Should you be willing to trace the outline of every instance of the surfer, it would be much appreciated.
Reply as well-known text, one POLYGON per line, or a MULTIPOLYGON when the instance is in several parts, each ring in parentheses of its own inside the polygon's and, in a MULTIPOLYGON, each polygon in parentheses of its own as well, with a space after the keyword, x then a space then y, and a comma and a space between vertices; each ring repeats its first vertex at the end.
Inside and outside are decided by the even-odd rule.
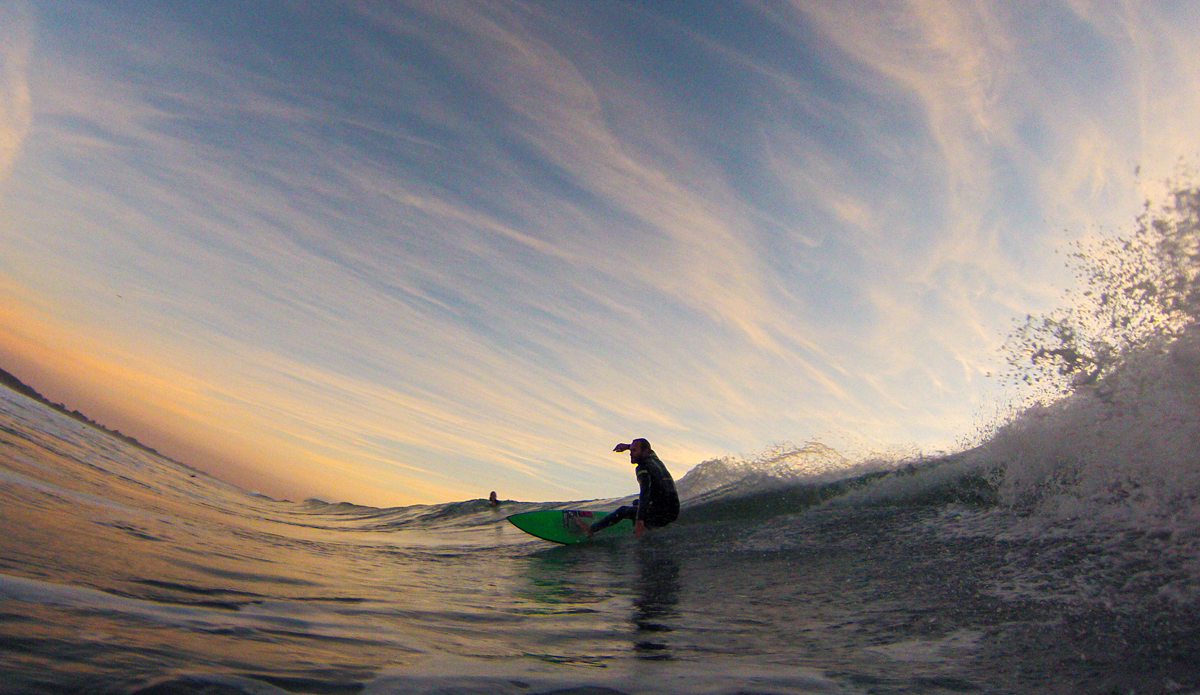
POLYGON ((588 536, 625 519, 634 519, 634 534, 640 537, 647 529, 663 527, 677 519, 679 512, 679 499, 672 476, 644 438, 637 438, 628 444, 622 443, 614 447, 614 452, 630 451, 631 463, 636 465, 635 471, 640 487, 639 499, 630 505, 622 506, 590 526, 580 518, 581 525, 588 536))
POLYGON ((490 507, 497 507, 500 503, 498 499, 496 491, 491 491, 488 502, 490 507))

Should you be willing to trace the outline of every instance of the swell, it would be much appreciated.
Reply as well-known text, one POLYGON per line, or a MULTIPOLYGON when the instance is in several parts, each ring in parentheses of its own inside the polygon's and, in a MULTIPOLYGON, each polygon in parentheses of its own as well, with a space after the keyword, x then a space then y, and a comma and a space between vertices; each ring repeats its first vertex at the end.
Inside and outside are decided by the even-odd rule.
POLYGON ((755 520, 799 512, 820 505, 944 507, 954 505, 999 510, 1051 524, 1067 524, 1096 531, 1121 530, 1177 536, 1195 535, 1200 523, 1200 331, 1194 329, 1166 345, 1128 357, 1119 369, 1096 385, 1049 404, 1029 407, 998 426, 977 447, 938 457, 854 462, 813 445, 780 453, 778 449, 749 462, 724 459, 702 463, 679 482, 686 495, 683 522, 707 518, 755 520))

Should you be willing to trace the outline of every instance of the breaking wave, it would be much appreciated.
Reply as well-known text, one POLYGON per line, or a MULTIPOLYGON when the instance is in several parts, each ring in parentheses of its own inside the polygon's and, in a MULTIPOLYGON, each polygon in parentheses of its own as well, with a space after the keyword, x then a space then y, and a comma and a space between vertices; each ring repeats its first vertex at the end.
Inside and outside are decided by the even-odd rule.
POLYGON ((1004 509, 1023 516, 1102 527, 1118 527, 1153 532, 1190 533, 1200 526, 1200 331, 1192 329, 1162 348, 1137 354, 1096 388, 1075 393, 1049 405, 1035 405, 1014 417, 978 446, 964 452, 931 458, 850 460, 821 444, 774 450, 758 458, 744 461, 725 459, 703 462, 680 481, 681 494, 693 510, 754 499, 784 514, 815 503, 941 505, 954 503, 1004 509))

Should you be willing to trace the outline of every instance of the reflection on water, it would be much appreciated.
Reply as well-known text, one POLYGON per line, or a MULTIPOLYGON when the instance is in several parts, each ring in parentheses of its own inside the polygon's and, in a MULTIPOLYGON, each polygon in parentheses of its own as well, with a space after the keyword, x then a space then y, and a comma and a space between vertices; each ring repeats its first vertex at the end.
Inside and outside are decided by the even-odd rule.
POLYGON ((648 539, 636 545, 635 556, 639 573, 633 584, 633 597, 634 651, 637 658, 655 660, 667 660, 672 658, 671 649, 666 636, 673 631, 672 622, 679 617, 678 598, 681 583, 679 567, 669 546, 648 539))
MULTIPOLYGON (((553 660, 600 663, 630 655, 642 660, 665 661, 676 659, 669 635, 679 630, 686 631, 679 598, 684 584, 677 551, 666 538, 651 535, 642 539, 620 538, 591 543, 551 548, 528 555, 520 585, 513 587, 514 598, 525 603, 527 612, 554 618, 555 626, 544 625, 542 630, 561 633, 567 639, 553 643, 553 660), (628 622, 613 619, 628 615, 628 622)), ((549 659, 551 654, 542 654, 540 658, 549 659)))

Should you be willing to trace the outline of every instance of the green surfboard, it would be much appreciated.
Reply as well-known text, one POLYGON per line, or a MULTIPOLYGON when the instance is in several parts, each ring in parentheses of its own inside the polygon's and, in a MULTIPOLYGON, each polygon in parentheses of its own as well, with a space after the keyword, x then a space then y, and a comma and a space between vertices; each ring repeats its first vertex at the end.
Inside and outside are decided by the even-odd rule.
MULTIPOLYGON (((588 539, 580 526, 580 522, 593 523, 607 516, 608 512, 596 512, 576 510, 543 510, 515 514, 508 517, 508 521, 526 533, 542 539, 561 544, 577 543, 588 539)), ((623 534, 630 534, 632 530, 632 522, 628 520, 622 521, 597 533, 593 537, 605 537, 623 534)))

